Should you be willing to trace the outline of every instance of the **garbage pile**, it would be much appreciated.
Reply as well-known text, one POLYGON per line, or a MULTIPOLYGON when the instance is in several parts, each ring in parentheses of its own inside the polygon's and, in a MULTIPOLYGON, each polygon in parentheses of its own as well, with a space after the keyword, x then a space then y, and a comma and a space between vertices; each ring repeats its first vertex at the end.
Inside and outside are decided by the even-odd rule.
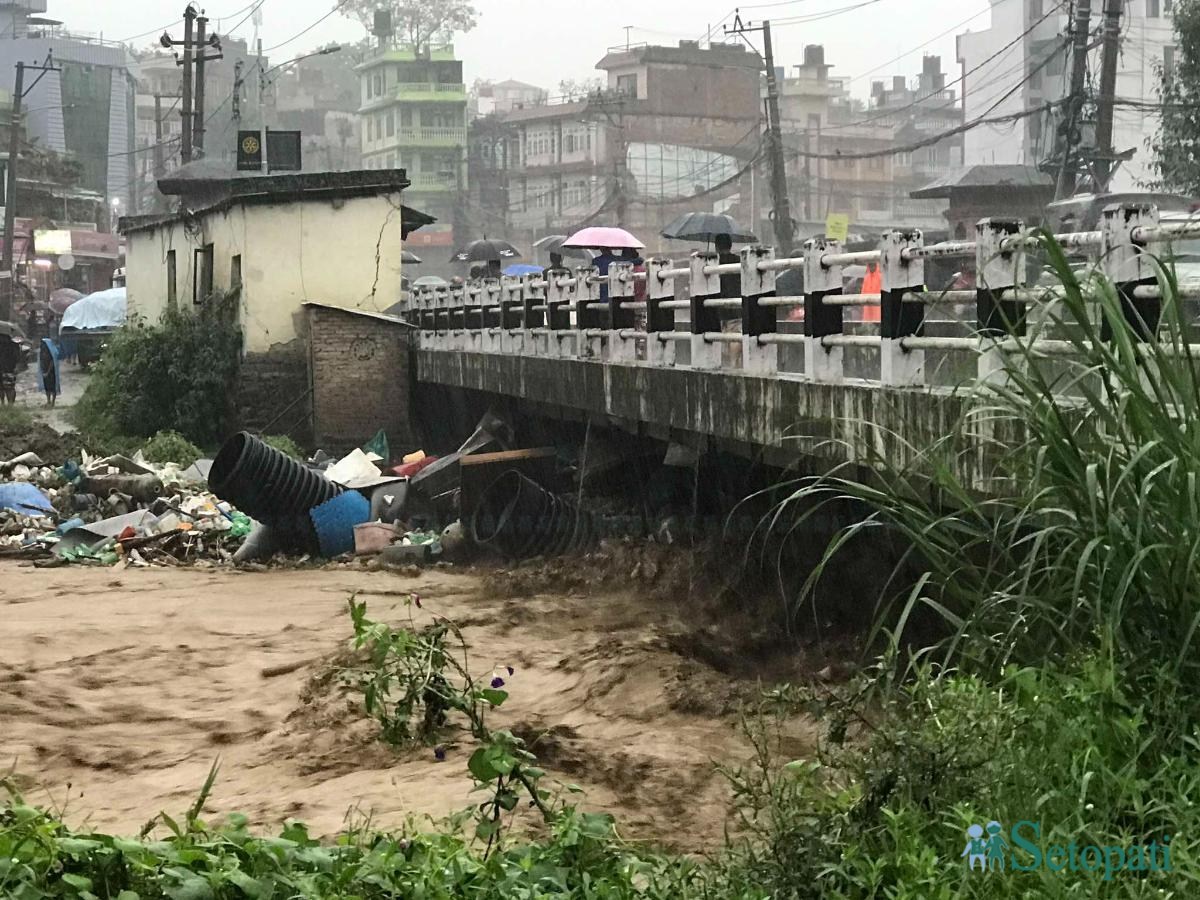
POLYGON ((85 453, 56 467, 31 451, 0 462, 0 558, 32 560, 36 566, 94 565, 118 566, 247 564, 277 558, 289 565, 312 558, 372 557, 382 566, 411 566, 454 557, 469 543, 509 559, 556 555, 589 547, 599 539, 595 519, 553 489, 558 475, 554 448, 513 449, 513 430, 501 419, 489 413, 456 452, 437 458, 417 449, 393 459, 384 433, 338 460, 320 451, 308 461, 296 460, 245 431, 231 437, 212 460, 200 460, 189 466, 149 463, 141 453, 94 458, 85 453))
POLYGON ((58 467, 48 465, 32 451, 0 463, 0 554, 0 558, 32 559, 37 566, 48 567, 73 564, 139 566, 155 564, 172 565, 228 561, 251 529, 250 518, 208 493, 200 466, 152 465, 140 455, 93 458, 85 454, 58 467))

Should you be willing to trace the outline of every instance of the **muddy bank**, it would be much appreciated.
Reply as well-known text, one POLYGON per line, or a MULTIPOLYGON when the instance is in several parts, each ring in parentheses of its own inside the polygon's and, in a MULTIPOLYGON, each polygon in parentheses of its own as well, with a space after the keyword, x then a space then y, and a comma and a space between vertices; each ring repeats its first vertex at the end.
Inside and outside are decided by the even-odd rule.
MULTIPOLYGON (((343 660, 350 627, 345 600, 355 591, 377 619, 408 617, 403 600, 409 591, 421 592, 424 616, 437 612, 463 625, 476 669, 513 665, 512 696, 499 721, 528 739, 553 777, 582 786, 589 807, 614 811, 627 835, 689 850, 718 844, 728 813, 728 791, 713 762, 737 763, 748 751, 736 727, 736 711, 763 683, 801 675, 815 660, 786 654, 749 654, 738 648, 742 633, 701 611, 694 598, 605 583, 562 590, 536 578, 519 585, 513 575, 430 570, 410 576, 354 568, 265 572, 144 570, 119 574, 95 569, 34 570, 6 564, 0 598, 0 719, 6 724, 0 751, 33 801, 63 808, 68 820, 131 833, 161 810, 181 812, 195 795, 215 757, 223 766, 207 814, 241 811, 263 826, 291 817, 309 821, 315 833, 332 834, 351 816, 370 816, 379 826, 397 825, 411 815, 442 815, 472 802, 465 763, 471 744, 450 737, 446 762, 438 762, 428 747, 396 752, 379 742, 356 697, 345 692, 330 674, 343 660)), ((806 726, 797 725, 799 745, 808 739, 806 726)))

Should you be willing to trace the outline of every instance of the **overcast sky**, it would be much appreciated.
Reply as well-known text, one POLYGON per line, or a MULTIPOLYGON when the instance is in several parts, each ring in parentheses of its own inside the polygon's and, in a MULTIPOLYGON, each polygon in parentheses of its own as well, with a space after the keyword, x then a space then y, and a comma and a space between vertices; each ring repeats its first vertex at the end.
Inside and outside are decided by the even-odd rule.
MULTIPOLYGON (((632 42, 673 43, 682 38, 702 38, 710 25, 719 33, 719 24, 731 20, 733 3, 722 0, 476 0, 480 21, 475 30, 456 39, 459 58, 464 60, 468 84, 477 77, 495 80, 514 78, 554 90, 561 79, 590 77, 607 47, 625 44, 627 25, 632 42)), ((776 64, 790 66, 801 61, 804 44, 823 43, 834 75, 857 78, 850 87, 856 95, 866 96, 871 79, 917 73, 924 53, 939 53, 952 81, 960 73, 955 60, 955 33, 968 29, 987 28, 989 0, 796 0, 740 5, 744 20, 769 16, 775 21, 776 64)), ((151 31, 134 43, 148 44, 163 27, 177 23, 186 0, 133 0, 119 4, 97 0, 49 0, 49 15, 64 21, 71 30, 98 33, 116 41, 151 31)), ((335 13, 299 37, 294 36, 330 12, 336 0, 264 0, 263 46, 283 45, 269 52, 272 60, 283 61, 325 43, 362 37, 359 25, 335 13)), ((211 19, 221 19, 221 32, 236 26, 249 0, 209 0, 201 3, 211 19)), ((253 28, 247 21, 235 33, 248 38, 253 28)))

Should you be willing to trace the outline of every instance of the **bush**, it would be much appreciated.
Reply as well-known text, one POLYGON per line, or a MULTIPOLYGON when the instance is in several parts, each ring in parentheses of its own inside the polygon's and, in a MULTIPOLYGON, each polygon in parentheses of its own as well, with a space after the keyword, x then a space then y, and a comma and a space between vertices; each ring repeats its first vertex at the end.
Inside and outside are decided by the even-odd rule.
POLYGON ((202 454, 201 450, 177 432, 173 431, 160 431, 142 447, 145 458, 150 462, 159 464, 176 463, 185 468, 193 464, 202 454))
POLYGON ((285 435, 268 435, 261 439, 269 446, 295 459, 303 461, 306 459, 306 455, 302 448, 289 436, 285 435))
POLYGON ((216 445, 225 433, 229 411, 228 400, 237 375, 241 338, 227 300, 215 297, 196 312, 169 310, 155 326, 133 321, 118 331, 101 358, 75 411, 75 422, 82 431, 102 439, 122 435, 148 438, 162 431, 174 431, 200 446, 216 445))

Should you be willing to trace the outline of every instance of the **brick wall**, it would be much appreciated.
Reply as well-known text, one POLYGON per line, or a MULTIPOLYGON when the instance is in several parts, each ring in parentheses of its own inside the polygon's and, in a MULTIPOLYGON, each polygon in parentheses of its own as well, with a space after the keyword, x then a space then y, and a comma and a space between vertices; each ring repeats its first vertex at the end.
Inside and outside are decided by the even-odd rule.
POLYGON ((403 325, 347 311, 315 306, 308 306, 309 352, 313 387, 312 408, 315 445, 331 453, 342 453, 362 445, 381 428, 387 433, 391 450, 397 457, 417 447, 410 415, 411 378, 410 371, 409 330, 403 325))
POLYGON ((307 346, 301 338, 278 346, 264 352, 246 354, 240 363, 237 392, 235 399, 238 428, 256 433, 289 435, 304 447, 312 446, 311 409, 307 394, 310 383, 307 346))

